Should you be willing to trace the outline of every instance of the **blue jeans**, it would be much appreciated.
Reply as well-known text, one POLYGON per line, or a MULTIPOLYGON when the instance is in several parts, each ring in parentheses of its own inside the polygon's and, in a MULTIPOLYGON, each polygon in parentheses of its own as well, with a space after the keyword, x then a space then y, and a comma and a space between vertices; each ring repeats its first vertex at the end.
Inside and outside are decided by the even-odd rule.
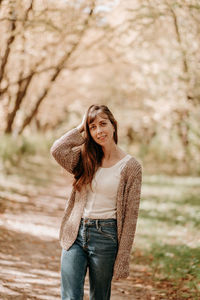
POLYGON ((82 300, 84 295, 84 283, 87 270, 87 266, 89 269, 90 296, 90 300, 109 300, 111 292, 111 283, 113 275, 113 269, 118 249, 117 230, 117 223, 116 219, 81 219, 80 225, 77 237, 74 243, 68 250, 62 249, 61 260, 61 296, 62 300, 82 300))

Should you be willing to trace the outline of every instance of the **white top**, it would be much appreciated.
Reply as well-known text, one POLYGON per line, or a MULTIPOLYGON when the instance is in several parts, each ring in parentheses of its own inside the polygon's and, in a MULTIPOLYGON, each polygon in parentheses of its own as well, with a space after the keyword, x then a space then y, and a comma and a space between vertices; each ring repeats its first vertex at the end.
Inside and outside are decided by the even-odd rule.
POLYGON ((83 214, 83 218, 103 219, 112 218, 116 218, 116 199, 118 187, 120 179, 120 174, 127 161, 132 157, 128 154, 111 167, 106 168, 102 167, 99 167, 94 176, 92 182, 92 191, 88 184, 88 189, 87 202, 84 209, 83 214))

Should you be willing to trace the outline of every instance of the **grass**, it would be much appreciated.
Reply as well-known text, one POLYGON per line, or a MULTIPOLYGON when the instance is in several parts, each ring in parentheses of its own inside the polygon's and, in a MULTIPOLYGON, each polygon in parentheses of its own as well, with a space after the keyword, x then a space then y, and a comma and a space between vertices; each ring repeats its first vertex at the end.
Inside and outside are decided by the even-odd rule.
POLYGON ((167 280, 172 283, 172 289, 176 295, 177 299, 198 299, 200 291, 200 241, 199 237, 200 217, 200 178, 194 177, 174 177, 155 175, 153 176, 144 176, 139 216, 135 241, 134 257, 132 257, 133 263, 143 264, 147 264, 150 268, 153 280, 158 281, 167 280), (140 255, 136 255, 139 250, 140 255))
MULTIPOLYGON (((168 293, 176 295, 177 299, 198 299, 199 295, 199 290, 200 274, 199 270, 200 266, 200 253, 199 248, 191 248, 185 245, 176 245, 164 244, 152 243, 150 250, 146 251, 143 251, 143 255, 138 258, 136 253, 134 260, 134 263, 143 264, 145 263, 149 268, 152 275, 152 280, 155 282, 171 282, 171 290, 165 291, 166 297, 168 293)), ((175 299, 170 297, 169 297, 169 299, 175 299)))
POLYGON ((156 244, 152 244, 150 254, 155 258, 152 262, 152 266, 156 269, 162 271, 164 278, 179 279, 193 279, 197 284, 200 280, 200 274, 199 270, 200 264, 200 253, 199 248, 191 248, 185 245, 156 244))

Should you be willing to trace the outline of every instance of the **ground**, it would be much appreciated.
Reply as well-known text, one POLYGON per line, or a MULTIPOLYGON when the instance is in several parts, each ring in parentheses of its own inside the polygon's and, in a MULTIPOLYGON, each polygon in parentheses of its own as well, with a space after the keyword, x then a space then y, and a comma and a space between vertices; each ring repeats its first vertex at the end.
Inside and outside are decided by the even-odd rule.
MULTIPOLYGON (((70 191, 71 177, 66 175, 62 171, 53 176, 53 170, 50 171, 48 167, 38 175, 38 166, 35 162, 37 173, 35 173, 26 166, 23 171, 28 173, 26 177, 23 173, 15 174, 1 175, 0 180, 1 191, 0 196, 1 203, 0 208, 1 219, 0 226, 0 299, 14 299, 18 300, 35 299, 41 300, 44 299, 53 300, 60 299, 60 260, 61 248, 58 239, 59 228, 66 199, 70 191), (52 177, 52 181, 46 179, 52 177)), ((156 300, 181 299, 171 296, 167 296, 166 290, 170 288, 170 283, 165 281, 158 284, 154 282, 148 268, 148 264, 131 263, 130 276, 124 280, 113 281, 111 299, 116 300, 128 299, 133 300, 156 300)), ((85 289, 85 295, 84 300, 89 299, 88 295, 89 293, 88 276, 86 276, 85 289)), ((136 250, 136 255, 141 255, 136 250)))

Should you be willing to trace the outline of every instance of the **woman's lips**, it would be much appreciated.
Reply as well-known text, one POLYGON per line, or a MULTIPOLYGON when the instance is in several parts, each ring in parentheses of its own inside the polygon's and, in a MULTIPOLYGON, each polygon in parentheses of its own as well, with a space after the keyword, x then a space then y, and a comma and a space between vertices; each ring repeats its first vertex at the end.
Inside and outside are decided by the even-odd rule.
POLYGON ((102 136, 97 139, 104 140, 106 136, 102 136))

